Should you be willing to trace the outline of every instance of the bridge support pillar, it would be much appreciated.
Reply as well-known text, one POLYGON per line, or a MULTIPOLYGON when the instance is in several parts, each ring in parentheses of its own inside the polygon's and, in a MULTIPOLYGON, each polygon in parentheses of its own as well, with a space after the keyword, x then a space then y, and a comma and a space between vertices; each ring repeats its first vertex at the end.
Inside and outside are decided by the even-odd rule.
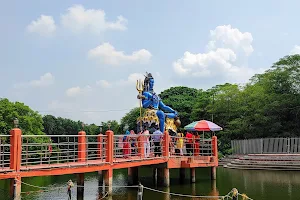
POLYGON ((170 183, 169 170, 169 168, 157 168, 156 172, 157 180, 157 184, 160 185, 167 187, 169 187, 170 183))
POLYGON ((165 187, 169 187, 170 183, 169 168, 164 168, 163 171, 163 184, 165 187))
POLYGON ((180 183, 184 183, 185 177, 185 168, 181 168, 179 169, 180 183))
POLYGON ((190 168, 190 181, 191 183, 195 183, 196 181, 196 168, 190 168))
POLYGON ((216 167, 211 167, 211 178, 212 180, 216 180, 216 167))
POLYGON ((84 198, 84 173, 79 173, 81 174, 77 174, 77 200, 83 200, 84 198))
POLYGON ((128 168, 128 185, 137 185, 138 183, 138 167, 132 167, 128 168))
POLYGON ((170 193, 170 187, 166 187, 164 190, 165 192, 164 196, 164 200, 170 200, 171 196, 169 193, 170 193))
POLYGON ((103 184, 103 174, 102 170, 100 171, 98 171, 98 186, 102 186, 103 184))
POLYGON ((21 177, 15 177, 15 179, 10 179, 10 193, 11 199, 16 200, 21 200, 21 177))
POLYGON ((154 185, 157 185, 157 170, 158 172, 157 168, 153 168, 153 181, 154 185))
POLYGON ((104 170, 103 173, 104 181, 105 185, 105 189, 109 196, 113 195, 112 194, 112 189, 113 173, 113 169, 108 169, 110 170, 104 170))
POLYGON ((162 186, 164 183, 163 179, 164 180, 163 168, 157 168, 157 185, 162 186))

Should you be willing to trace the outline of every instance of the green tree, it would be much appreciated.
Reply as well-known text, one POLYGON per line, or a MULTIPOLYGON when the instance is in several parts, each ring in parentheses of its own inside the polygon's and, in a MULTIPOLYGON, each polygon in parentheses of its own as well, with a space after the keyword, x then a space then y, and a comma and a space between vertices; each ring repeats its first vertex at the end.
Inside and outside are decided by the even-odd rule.
POLYGON ((115 120, 110 120, 106 122, 101 122, 102 128, 103 128, 103 132, 107 131, 109 128, 108 124, 109 125, 110 123, 110 131, 111 129, 114 133, 114 134, 118 135, 116 134, 123 134, 123 132, 120 127, 119 123, 115 120))
POLYGON ((30 107, 24 104, 25 103, 15 102, 10 102, 8 99, 4 98, 5 99, 0 99, 0 133, 3 134, 9 134, 9 132, 13 127, 13 122, 14 118, 18 118, 19 122, 19 126, 23 133, 21 134, 28 135, 38 135, 45 134, 42 132, 43 128, 43 121, 41 115, 29 108, 30 107))
POLYGON ((43 121, 44 131, 47 135, 77 135, 78 133, 82 128, 82 123, 81 121, 77 121, 77 122, 72 120, 59 117, 57 118, 51 115, 46 115, 43 117, 43 121))
POLYGON ((166 90, 162 91, 159 95, 162 100, 164 104, 169 106, 178 112, 179 114, 182 125, 182 127, 190 123, 192 118, 191 112, 192 114, 193 108, 193 107, 196 102, 196 96, 197 98, 199 91, 196 89, 187 87, 179 86, 177 87, 172 87, 166 90))
MULTIPOLYGON (((122 129, 122 132, 125 126, 126 125, 127 125, 129 130, 134 130, 136 133, 137 129, 137 120, 139 116, 140 118, 140 108, 136 107, 138 108, 134 108, 127 113, 125 115, 121 120, 120 127, 121 131, 122 129)), ((142 107, 141 111, 142 109, 142 117, 143 115, 145 110, 142 107)))

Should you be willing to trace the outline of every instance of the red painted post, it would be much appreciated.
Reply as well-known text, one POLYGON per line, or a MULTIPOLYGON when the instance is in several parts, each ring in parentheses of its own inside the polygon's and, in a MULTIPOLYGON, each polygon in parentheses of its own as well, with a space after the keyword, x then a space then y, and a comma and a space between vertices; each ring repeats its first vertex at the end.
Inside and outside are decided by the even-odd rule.
POLYGON ((106 146, 106 162, 110 163, 111 164, 113 163, 113 159, 114 147, 114 135, 113 131, 109 130, 107 131, 106 132, 107 139, 106 146))
MULTIPOLYGON (((21 163, 21 158, 22 148, 21 144, 22 142, 21 137, 22 133, 21 129, 17 128, 13 128, 10 132, 10 169, 11 169, 16 172, 18 172, 20 171, 21 163)), ((12 198, 17 200, 21 199, 21 178, 18 174, 15 178, 10 180, 10 195, 12 198)))
POLYGON ((103 151, 103 135, 101 132, 97 137, 97 145, 98 153, 97 153, 98 155, 98 159, 101 160, 102 160, 103 156, 102 149, 103 151))
POLYGON ((86 132, 84 131, 80 131, 78 134, 78 162, 85 162, 86 160, 86 144, 87 146, 86 139, 86 132))
POLYGON ((163 156, 165 157, 169 157, 169 147, 170 137, 167 131, 164 132, 163 143, 163 156))
POLYGON ((216 166, 218 166, 218 153, 217 140, 217 136, 212 136, 212 150, 214 158, 214 163, 215 161, 216 166))
POLYGON ((214 136, 212 138, 212 149, 214 160, 214 162, 215 166, 211 167, 211 178, 212 180, 216 180, 216 168, 218 165, 218 151, 217 142, 217 138, 218 137, 214 136))
POLYGON ((13 128, 10 132, 10 169, 12 169, 14 171, 20 171, 21 163, 21 154, 22 150, 21 143, 21 137, 22 133, 21 129, 17 128, 13 128))
POLYGON ((138 136, 137 140, 138 138, 138 153, 141 158, 144 158, 145 157, 144 146, 145 139, 143 133, 142 133, 138 136))

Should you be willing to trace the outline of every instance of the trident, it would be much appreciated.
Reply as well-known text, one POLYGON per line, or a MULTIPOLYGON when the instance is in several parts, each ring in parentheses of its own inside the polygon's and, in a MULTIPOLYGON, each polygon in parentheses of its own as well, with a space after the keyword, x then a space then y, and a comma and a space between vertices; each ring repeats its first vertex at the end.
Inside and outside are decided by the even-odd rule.
POLYGON ((142 118, 141 120, 142 111, 141 107, 142 101, 140 96, 141 96, 144 86, 143 82, 141 80, 137 80, 136 87, 137 91, 139 92, 140 106, 140 121, 141 119, 140 124, 140 130, 142 130, 142 118))

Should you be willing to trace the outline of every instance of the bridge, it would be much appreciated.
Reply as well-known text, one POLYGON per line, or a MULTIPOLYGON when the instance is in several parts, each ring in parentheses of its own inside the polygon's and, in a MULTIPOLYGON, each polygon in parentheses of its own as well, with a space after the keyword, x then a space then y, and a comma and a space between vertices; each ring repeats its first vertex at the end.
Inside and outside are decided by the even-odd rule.
POLYGON ((128 168, 128 184, 136 184, 138 181, 138 167, 147 166, 153 168, 153 178, 162 182, 164 186, 170 186, 169 169, 180 168, 180 178, 184 180, 185 174, 185 169, 190 169, 191 182, 195 182, 195 168, 202 167, 207 167, 211 168, 211 178, 216 180, 216 169, 218 162, 217 136, 207 139, 202 138, 197 140, 193 140, 190 149, 185 148, 183 154, 175 150, 177 137, 171 136, 166 132, 161 135, 161 155, 155 156, 154 154, 155 146, 152 140, 150 143, 150 153, 145 152, 144 143, 144 135, 126 135, 130 141, 129 146, 125 146, 123 140, 124 135, 114 135, 113 131, 109 130, 104 134, 92 135, 87 135, 85 131, 79 131, 77 135, 22 135, 22 130, 18 128, 14 128, 10 131, 10 135, 0 135, 0 179, 10 179, 11 184, 11 196, 15 199, 20 199, 21 189, 21 181, 22 177, 46 176, 72 174, 77 174, 77 194, 83 194, 84 184, 84 173, 91 172, 98 172, 100 181, 105 185, 109 194, 112 192, 112 177, 114 169, 128 168))

